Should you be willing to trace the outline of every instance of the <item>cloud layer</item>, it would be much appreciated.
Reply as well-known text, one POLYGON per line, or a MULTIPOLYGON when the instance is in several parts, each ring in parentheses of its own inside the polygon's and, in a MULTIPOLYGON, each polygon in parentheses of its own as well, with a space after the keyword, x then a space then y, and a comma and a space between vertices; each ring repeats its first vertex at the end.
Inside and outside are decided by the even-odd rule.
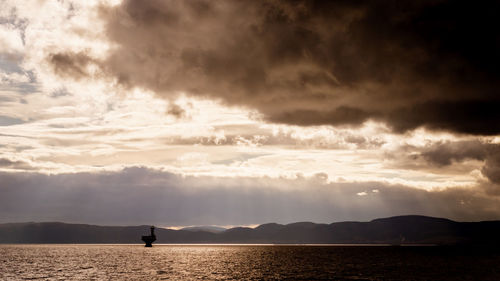
MULTIPOLYGON (((168 99, 179 92, 220 99, 224 102, 258 109, 268 121, 300 125, 357 125, 369 119, 380 120, 389 124, 394 131, 402 132, 422 126, 432 129, 482 135, 493 135, 500 132, 500 99, 498 95, 499 36, 496 27, 500 25, 497 15, 500 10, 499 2, 471 3, 460 1, 423 1, 402 4, 397 1, 215 1, 197 0, 193 1, 126 0, 118 6, 101 8, 101 17, 106 23, 106 36, 116 46, 107 58, 97 64, 124 86, 147 88, 168 99)), ((97 62, 90 56, 62 52, 53 54, 50 58, 55 70, 78 78, 85 73, 84 68, 97 62)))

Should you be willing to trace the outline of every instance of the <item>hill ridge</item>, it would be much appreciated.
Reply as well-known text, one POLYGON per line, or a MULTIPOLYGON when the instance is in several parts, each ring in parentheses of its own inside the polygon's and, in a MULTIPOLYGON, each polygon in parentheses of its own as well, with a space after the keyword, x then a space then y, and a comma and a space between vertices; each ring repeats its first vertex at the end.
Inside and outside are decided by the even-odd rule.
MULTIPOLYGON (((195 231, 183 229, 177 230, 161 228, 157 229, 157 243, 282 243, 293 244, 297 243, 322 244, 354 244, 358 243, 395 244, 403 242, 407 244, 436 244, 485 243, 499 244, 497 237, 500 237, 500 221, 468 222, 457 222, 449 219, 416 215, 406 215, 380 218, 365 222, 347 221, 328 224, 321 224, 310 222, 298 222, 286 224, 270 223, 263 224, 254 228, 242 227, 235 227, 218 232, 207 231, 202 229, 195 231)), ((76 224, 60 222, 28 222, 26 223, 8 223, 0 224, 0 243, 140 243, 140 236, 148 233, 149 225, 133 226, 107 226, 87 224, 76 224)))

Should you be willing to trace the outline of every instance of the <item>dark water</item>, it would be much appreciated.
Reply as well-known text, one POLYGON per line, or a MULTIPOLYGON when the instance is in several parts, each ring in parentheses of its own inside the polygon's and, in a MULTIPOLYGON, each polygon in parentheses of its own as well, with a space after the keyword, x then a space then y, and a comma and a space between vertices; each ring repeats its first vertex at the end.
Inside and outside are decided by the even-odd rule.
POLYGON ((322 279, 349 280, 500 280, 500 254, 496 252, 475 251, 433 247, 379 247, 341 246, 290 246, 178 245, 157 245, 152 248, 145 248, 139 245, 0 245, 0 280, 199 280, 272 280, 277 279, 313 280, 322 279))

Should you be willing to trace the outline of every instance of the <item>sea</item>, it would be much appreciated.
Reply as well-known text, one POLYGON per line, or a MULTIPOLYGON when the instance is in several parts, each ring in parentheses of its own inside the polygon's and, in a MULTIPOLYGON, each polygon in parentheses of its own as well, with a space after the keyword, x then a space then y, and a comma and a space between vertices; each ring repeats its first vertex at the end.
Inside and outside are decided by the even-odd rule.
POLYGON ((42 245, 0 245, 0 280, 500 280, 500 251, 466 249, 447 247, 413 246, 305 245, 155 245, 151 248, 146 248, 142 245, 64 245, 46 244, 42 245))

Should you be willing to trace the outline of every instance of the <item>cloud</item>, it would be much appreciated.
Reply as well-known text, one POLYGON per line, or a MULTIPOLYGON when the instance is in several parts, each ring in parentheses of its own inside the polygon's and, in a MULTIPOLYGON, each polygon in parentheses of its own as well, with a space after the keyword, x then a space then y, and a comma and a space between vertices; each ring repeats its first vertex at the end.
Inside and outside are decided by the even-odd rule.
POLYGON ((500 144, 483 142, 476 140, 471 141, 465 141, 445 142, 429 145, 424 150, 420 155, 428 162, 441 167, 453 164, 455 162, 460 162, 466 160, 475 160, 484 161, 481 171, 482 175, 486 177, 493 185, 486 186, 488 190, 498 193, 500 192, 500 144))
POLYGON ((496 145, 484 143, 477 140, 467 141, 443 142, 437 143, 427 146, 421 154, 425 160, 439 166, 451 165, 453 161, 459 162, 467 159, 484 160, 488 155, 491 150, 495 150, 496 145))
MULTIPOLYGON (((125 0, 119 5, 100 8, 101 18, 106 22, 106 35, 114 46, 108 57, 99 62, 102 70, 124 86, 147 88, 168 99, 174 98, 180 92, 219 99, 228 104, 244 106, 259 110, 268 121, 306 126, 323 124, 336 125, 356 125, 371 119, 386 122, 395 132, 402 132, 423 126, 431 129, 481 135, 493 135, 500 132, 500 101, 498 94, 499 35, 497 31, 499 6, 497 2, 473 3, 441 0, 420 1, 403 5, 396 1, 361 2, 357 1, 193 1, 125 0)), ((84 73, 82 68, 87 60, 82 54, 61 51, 51 56, 56 69, 65 69, 77 78, 84 73)))
POLYGON ((73 77, 78 79, 89 75, 87 68, 94 60, 87 55, 83 53, 74 53, 70 55, 61 53, 54 54, 50 54, 49 61, 53 67, 55 72, 59 75, 64 76, 68 76, 73 77))
POLYGON ((15 161, 5 158, 0 158, 0 168, 20 169, 21 170, 33 170, 33 167, 29 164, 27 162, 21 161, 15 161))
POLYGON ((3 126, 9 126, 14 125, 21 124, 25 123, 25 121, 21 119, 17 118, 10 117, 8 116, 4 116, 0 115, 0 127, 3 126))
POLYGON ((22 33, 18 32, 16 28, 16 24, 0 16, 0 56, 5 56, 12 59, 21 57, 23 52, 24 46, 23 37, 22 33))
POLYGON ((217 224, 221 225, 256 224, 273 221, 281 223, 304 221, 329 222, 347 220, 367 220, 379 217, 406 214, 418 214, 444 217, 460 220, 475 220, 496 219, 500 213, 498 198, 485 196, 477 189, 453 188, 437 191, 428 191, 401 186, 374 182, 344 183, 326 183, 322 177, 298 178, 294 180, 262 178, 229 178, 181 176, 166 172, 137 167, 131 167, 117 172, 79 173, 48 175, 33 173, 0 173, 0 217, 2 222, 13 221, 63 221, 108 224, 136 224, 153 223, 159 225, 184 225, 217 224))
POLYGON ((175 104, 170 104, 167 110, 167 114, 173 115, 174 117, 179 118, 185 117, 186 113, 186 111, 180 106, 174 103, 175 104))
POLYGON ((499 185, 498 187, 498 191, 500 194, 500 153, 498 150, 496 154, 491 155, 486 158, 486 162, 481 171, 491 182, 499 185))

